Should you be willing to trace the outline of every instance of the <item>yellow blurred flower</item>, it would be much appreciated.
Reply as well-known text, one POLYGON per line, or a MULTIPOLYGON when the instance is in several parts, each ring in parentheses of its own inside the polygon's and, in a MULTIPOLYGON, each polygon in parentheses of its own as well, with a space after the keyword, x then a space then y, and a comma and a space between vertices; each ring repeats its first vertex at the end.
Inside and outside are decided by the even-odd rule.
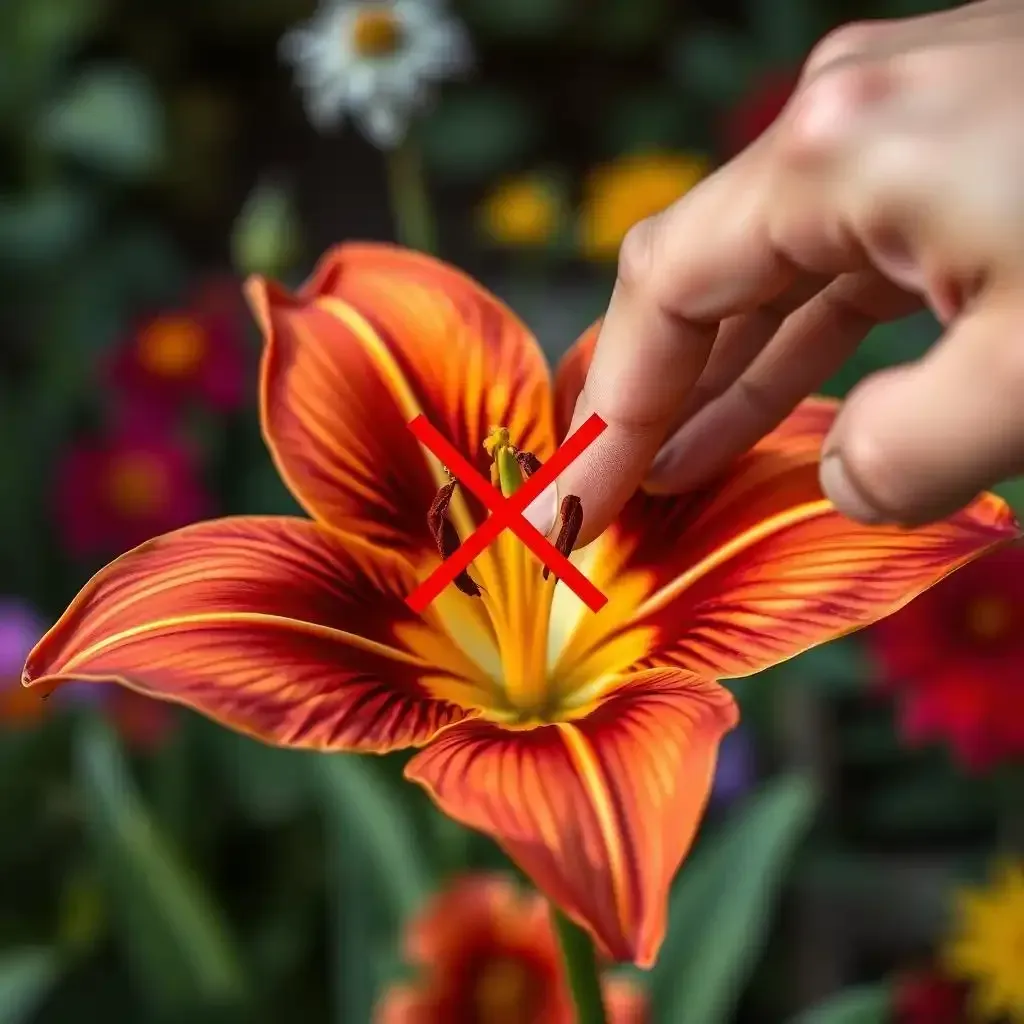
POLYGON ((697 184, 709 171, 708 161, 698 154, 652 152, 624 156, 612 162, 592 169, 584 182, 579 221, 579 240, 581 251, 586 258, 596 260, 615 259, 626 232, 633 224, 662 210, 697 184))
POLYGON ((972 983, 972 1007, 981 1018, 1024 1024, 1024 861, 1004 865, 987 887, 965 889, 957 894, 957 924, 945 950, 945 959, 950 973, 972 983))
POLYGON ((561 226, 564 215, 564 198, 556 183, 548 176, 537 172, 507 179, 496 186, 485 198, 480 209, 480 226, 485 235, 501 245, 520 247, 542 246, 551 241, 561 226))

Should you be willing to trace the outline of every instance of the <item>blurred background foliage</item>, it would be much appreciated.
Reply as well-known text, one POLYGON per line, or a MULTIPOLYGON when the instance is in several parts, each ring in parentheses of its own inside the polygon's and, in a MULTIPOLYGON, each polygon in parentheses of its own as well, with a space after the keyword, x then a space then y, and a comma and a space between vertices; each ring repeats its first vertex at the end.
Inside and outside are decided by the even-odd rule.
MULTIPOLYGON (((299 282, 322 249, 342 239, 394 237, 381 155, 352 129, 317 135, 276 52, 281 33, 313 13, 309 0, 6 0, 0 8, 0 901, 0 1024, 59 1024, 64 1021, 369 1021, 380 996, 406 974, 401 936, 431 895, 472 870, 510 870, 492 844, 443 818, 401 777, 402 759, 315 758, 272 750, 141 698, 81 689, 39 705, 17 686, 23 655, 95 568, 142 538, 212 513, 294 511, 260 443, 252 391, 259 344, 239 292, 241 277, 254 269, 299 282)), ((868 642, 840 641, 739 686, 745 726, 725 742, 711 813, 674 892, 671 930, 657 969, 633 980, 649 994, 651 1020, 701 1024, 801 1022, 959 1021, 908 1007, 933 975, 957 884, 981 876, 996 851, 1021 843, 1021 795, 1008 752, 967 768, 945 743, 908 744, 868 642)), ((445 256, 487 282, 525 316, 554 360, 604 306, 624 229, 673 199, 756 136, 783 106, 810 45, 829 28, 852 18, 913 14, 924 6, 902 0, 749 0, 679 4, 661 0, 465 0, 456 6, 478 53, 473 78, 446 88, 418 127, 445 256)), ((922 316, 876 330, 828 389, 840 396, 867 372, 923 353, 938 331, 922 316)))

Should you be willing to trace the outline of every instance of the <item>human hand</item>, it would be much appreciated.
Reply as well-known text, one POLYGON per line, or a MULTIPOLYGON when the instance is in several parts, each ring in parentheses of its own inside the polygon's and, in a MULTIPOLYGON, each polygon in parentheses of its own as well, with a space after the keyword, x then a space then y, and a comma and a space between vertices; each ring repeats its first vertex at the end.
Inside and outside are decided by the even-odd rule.
MULTIPOLYGON (((836 370, 873 326, 928 305, 945 326, 944 337, 923 359, 869 376, 846 399, 822 451, 821 486, 841 512, 856 520, 911 525, 937 519, 968 503, 977 492, 1024 467, 1024 1, 987 0, 926 17, 852 25, 827 36, 811 54, 795 94, 775 124, 749 148, 662 213, 633 227, 621 248, 618 277, 569 433, 596 411, 609 427, 558 480, 558 493, 580 496, 585 517, 578 544, 588 543, 610 523, 640 484, 652 492, 679 492, 698 486, 759 440, 836 370)), ((528 513, 541 530, 551 524, 557 503, 542 495, 528 513)))

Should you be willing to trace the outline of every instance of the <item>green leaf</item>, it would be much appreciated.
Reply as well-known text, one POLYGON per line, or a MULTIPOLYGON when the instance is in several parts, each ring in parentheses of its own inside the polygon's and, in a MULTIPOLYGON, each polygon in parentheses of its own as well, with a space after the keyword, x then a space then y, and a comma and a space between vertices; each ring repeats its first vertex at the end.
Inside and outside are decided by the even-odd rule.
POLYGON ((314 755, 313 764, 325 813, 330 861, 335 997, 335 1019, 339 1024, 370 1019, 381 982, 382 950, 395 947, 395 934, 401 923, 418 908, 432 886, 426 871, 427 855, 422 850, 407 808, 369 759, 351 755, 314 755))
POLYGON ((142 178, 155 171, 164 157, 165 141, 164 117, 160 102, 148 80, 134 68, 118 65, 97 65, 83 71, 67 93, 56 101, 42 117, 39 130, 41 141, 55 151, 74 158, 97 170, 124 178, 142 178))
POLYGON ((294 266, 301 250, 301 231, 291 190, 278 183, 264 181, 257 184, 245 201, 232 229, 231 245, 234 267, 242 274, 262 274, 279 278, 294 266))
POLYGON ((0 195, 0 256, 5 264, 32 266, 63 258, 81 243, 95 222, 97 210, 87 193, 68 187, 57 185, 26 195, 0 195))
POLYGON ((521 159, 537 137, 537 123, 534 112, 528 103, 513 94, 495 89, 480 88, 447 96, 430 117, 423 122, 421 130, 424 158, 429 170, 454 182, 482 181, 502 172, 521 159))
POLYGON ((790 1024, 886 1024, 890 1021, 891 995, 888 986, 880 984, 853 987, 797 1016, 790 1024))
POLYGON ((659 32, 664 31, 665 18, 670 15, 666 0, 604 0, 588 18, 592 25, 594 34, 600 43, 612 49, 619 50, 641 46, 657 38, 659 32))
POLYGON ((352 755, 318 755, 313 763, 319 775, 324 809, 329 819, 341 823, 349 845, 356 845, 367 853, 367 859, 397 920, 415 911, 432 886, 424 866, 428 859, 420 844, 407 809, 392 787, 380 776, 371 760, 352 755))
POLYGON ((58 961, 54 952, 46 948, 26 948, 7 951, 0 957, 0 1024, 29 1024, 43 1001, 59 977, 58 961))
POLYGON ((601 124, 607 151, 612 155, 656 149, 677 149, 686 145, 688 120, 679 97, 666 92, 638 92, 619 96, 602 115, 601 124))
POLYGON ((703 843, 681 873, 672 898, 669 931, 653 980, 656 1018, 698 1024, 722 1024, 729 1021, 767 937, 775 903, 796 848, 811 823, 818 799, 812 781, 797 774, 774 780, 746 802, 720 832, 703 843))
POLYGON ((701 26, 688 31, 677 39, 670 52, 669 71, 678 88, 686 95, 694 95, 716 107, 729 105, 744 95, 757 65, 757 60, 742 38, 713 26, 701 26))
POLYGON ((85 717, 76 742, 77 768, 83 791, 84 814, 121 933, 124 952, 132 960, 140 978, 140 990, 159 1012, 182 1012, 199 1008, 231 1008, 243 1003, 246 993, 244 972, 226 926, 207 893, 158 829, 134 788, 124 756, 110 727, 99 718, 85 717))
POLYGON ((824 33, 828 26, 823 20, 818 6, 811 0, 749 0, 746 5, 752 33, 758 41, 763 60, 770 66, 798 66, 807 55, 814 44, 824 33))

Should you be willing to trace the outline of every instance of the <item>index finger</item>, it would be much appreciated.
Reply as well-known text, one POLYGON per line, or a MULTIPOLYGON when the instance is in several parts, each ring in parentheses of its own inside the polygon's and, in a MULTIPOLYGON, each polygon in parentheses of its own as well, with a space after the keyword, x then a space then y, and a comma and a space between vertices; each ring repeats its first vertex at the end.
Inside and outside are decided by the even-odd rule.
POLYGON ((721 320, 754 310, 780 296, 806 273, 833 275, 862 264, 863 254, 846 240, 833 212, 815 194, 814 182, 779 173, 769 134, 662 213, 633 227, 620 250, 618 275, 584 386, 575 408, 569 434, 596 412, 608 427, 558 480, 557 491, 542 495, 526 514, 541 531, 551 529, 558 497, 572 494, 580 497, 585 518, 577 545, 587 544, 607 527, 642 482, 652 461, 673 426, 680 406, 698 379, 710 355, 721 320), (786 253, 773 241, 781 236, 791 243, 786 253))

